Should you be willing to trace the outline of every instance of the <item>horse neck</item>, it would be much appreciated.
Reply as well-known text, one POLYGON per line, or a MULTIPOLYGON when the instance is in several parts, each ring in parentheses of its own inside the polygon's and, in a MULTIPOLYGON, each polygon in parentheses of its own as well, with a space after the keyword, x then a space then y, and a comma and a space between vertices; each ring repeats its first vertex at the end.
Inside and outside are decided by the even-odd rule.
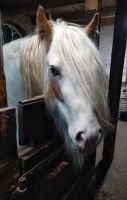
POLYGON ((36 35, 29 37, 22 40, 21 44, 20 65, 20 71, 24 89, 25 90, 26 98, 30 98, 35 96, 40 95, 43 93, 43 61, 46 55, 46 52, 45 43, 40 43, 39 44, 37 35, 36 35))

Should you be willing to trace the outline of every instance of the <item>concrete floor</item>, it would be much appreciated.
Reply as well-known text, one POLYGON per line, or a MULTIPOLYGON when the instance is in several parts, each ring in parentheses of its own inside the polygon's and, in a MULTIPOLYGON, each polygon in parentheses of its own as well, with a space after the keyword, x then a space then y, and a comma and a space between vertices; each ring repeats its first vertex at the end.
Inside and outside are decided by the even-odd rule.
MULTIPOLYGON (((116 143, 114 160, 113 161, 103 183, 97 196, 95 199, 100 200, 127 200, 127 122, 123 122, 119 121, 118 124, 117 128, 117 132, 116 143)), ((105 26, 101 28, 100 41, 100 51, 107 73, 109 72, 110 66, 111 52, 112 48, 113 32, 113 26, 109 25, 111 26, 105 26)), ((102 150, 102 143, 98 149, 98 159, 100 158, 102 150)), ((124 67, 127 67, 127 51, 124 64, 124 67)))
MULTIPOLYGON (((115 154, 114 159, 106 176, 102 186, 101 187, 96 197, 96 200, 127 200, 127 122, 123 122, 119 121, 118 123, 117 132, 116 143, 115 150, 115 154)), ((100 149, 102 152, 102 144, 101 144, 98 151, 99 151, 98 154, 100 153, 100 149)))

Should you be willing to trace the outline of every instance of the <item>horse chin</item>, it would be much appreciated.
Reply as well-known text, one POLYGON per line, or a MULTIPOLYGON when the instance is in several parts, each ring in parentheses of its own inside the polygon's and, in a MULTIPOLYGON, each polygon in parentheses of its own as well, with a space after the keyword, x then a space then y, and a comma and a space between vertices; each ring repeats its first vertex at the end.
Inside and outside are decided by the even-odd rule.
POLYGON ((75 148, 77 152, 84 155, 85 154, 92 154, 96 149, 96 147, 88 148, 90 149, 86 148, 82 149, 76 146, 75 148))
POLYGON ((65 140, 65 144, 67 155, 70 159, 71 160, 74 167, 74 168, 79 169, 83 169, 84 163, 85 163, 86 153, 78 151, 76 147, 72 142, 71 138, 66 135, 64 139, 65 140))

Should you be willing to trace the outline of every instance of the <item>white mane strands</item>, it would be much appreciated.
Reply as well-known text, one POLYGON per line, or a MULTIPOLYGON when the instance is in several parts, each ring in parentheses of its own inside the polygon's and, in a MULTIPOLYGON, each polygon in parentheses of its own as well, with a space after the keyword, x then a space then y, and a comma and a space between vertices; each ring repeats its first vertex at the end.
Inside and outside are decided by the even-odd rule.
POLYGON ((46 48, 45 39, 42 44, 38 42, 38 38, 37 35, 33 35, 35 36, 24 38, 21 43, 21 47, 20 52, 21 50, 20 61, 20 70, 24 88, 26 93, 26 97, 29 98, 39 95, 41 95, 43 92, 43 70, 44 60, 46 56, 46 48))

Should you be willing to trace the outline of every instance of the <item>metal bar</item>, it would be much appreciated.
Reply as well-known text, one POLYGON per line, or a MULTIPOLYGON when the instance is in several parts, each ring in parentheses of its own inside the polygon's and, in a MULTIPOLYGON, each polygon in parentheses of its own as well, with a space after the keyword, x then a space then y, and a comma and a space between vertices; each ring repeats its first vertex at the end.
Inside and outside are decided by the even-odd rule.
POLYGON ((116 135, 117 122, 118 116, 118 112, 120 96, 121 85, 123 69, 125 53, 126 45, 127 29, 126 25, 127 25, 126 21, 127 19, 127 1, 125 1, 117 0, 116 14, 114 27, 114 31, 113 46, 112 50, 111 67, 110 72, 109 91, 109 105, 111 114, 112 122, 115 128, 107 136, 104 141, 103 155, 106 160, 107 158, 107 161, 111 162, 114 156, 115 143, 116 135))

